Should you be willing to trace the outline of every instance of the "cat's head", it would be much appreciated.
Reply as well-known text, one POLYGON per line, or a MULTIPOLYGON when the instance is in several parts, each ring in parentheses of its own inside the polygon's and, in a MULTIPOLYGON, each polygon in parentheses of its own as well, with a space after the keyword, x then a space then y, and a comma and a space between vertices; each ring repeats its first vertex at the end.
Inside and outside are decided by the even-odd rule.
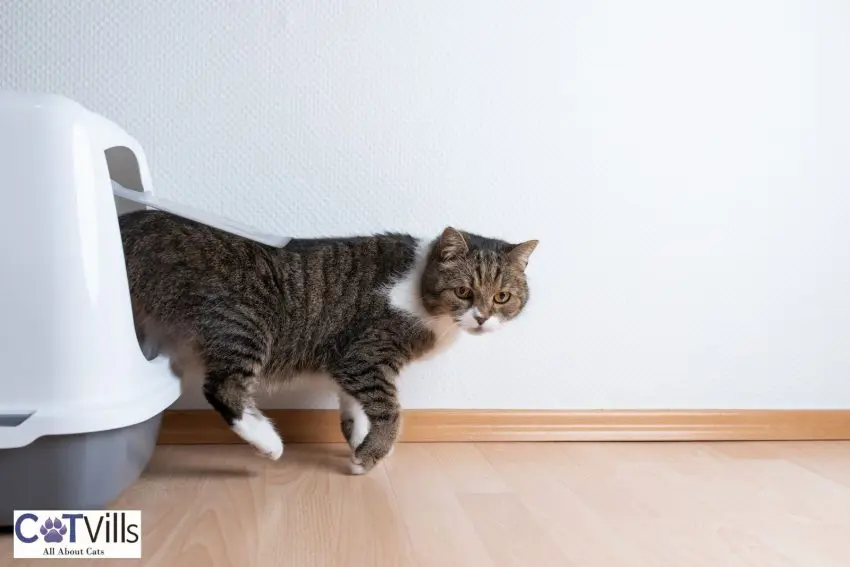
POLYGON ((501 240, 486 238, 460 231, 449 227, 434 241, 422 279, 422 295, 425 308, 431 316, 449 315, 460 328, 472 334, 481 334, 497 330, 522 312, 529 298, 529 290, 525 270, 530 256, 538 244, 536 239, 517 244, 511 244, 501 240))

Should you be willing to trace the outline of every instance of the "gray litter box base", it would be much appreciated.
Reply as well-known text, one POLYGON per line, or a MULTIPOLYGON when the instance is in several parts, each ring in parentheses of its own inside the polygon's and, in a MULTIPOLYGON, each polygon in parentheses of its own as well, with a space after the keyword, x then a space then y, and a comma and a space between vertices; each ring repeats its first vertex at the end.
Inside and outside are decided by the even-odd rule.
POLYGON ((162 414, 158 414, 149 420, 124 428, 80 434, 42 437, 25 447, 10 449, 0 449, 0 527, 12 526, 14 510, 51 510, 102 509, 120 496, 123 491, 136 481, 149 462, 156 445, 162 414))

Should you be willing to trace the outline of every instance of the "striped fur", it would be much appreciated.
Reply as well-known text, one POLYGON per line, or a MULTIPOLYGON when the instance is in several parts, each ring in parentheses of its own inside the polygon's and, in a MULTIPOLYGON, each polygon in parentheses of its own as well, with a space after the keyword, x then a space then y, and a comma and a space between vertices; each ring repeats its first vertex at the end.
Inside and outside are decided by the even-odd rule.
POLYGON ((140 211, 121 216, 120 223, 137 334, 145 356, 168 355, 178 376, 194 368, 204 373, 204 397, 236 432, 270 458, 277 459, 284 449, 278 434, 254 403, 254 392, 262 382, 285 383, 301 373, 327 373, 340 390, 341 428, 352 449, 352 472, 365 473, 390 452, 398 434, 401 419, 395 378, 406 364, 429 353, 455 331, 484 332, 490 320, 504 322, 518 316, 529 298, 524 268, 536 241, 515 245, 450 229, 429 242, 398 234, 326 239, 295 239, 279 250, 158 211, 140 211))

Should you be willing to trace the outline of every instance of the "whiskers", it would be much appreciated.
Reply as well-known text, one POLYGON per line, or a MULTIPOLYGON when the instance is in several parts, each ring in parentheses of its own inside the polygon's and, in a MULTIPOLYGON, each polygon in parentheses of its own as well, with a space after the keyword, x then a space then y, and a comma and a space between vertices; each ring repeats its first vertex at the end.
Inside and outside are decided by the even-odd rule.
POLYGON ((414 331, 417 329, 426 329, 435 334, 437 344, 440 343, 445 339, 453 332, 459 330, 457 319, 447 314, 438 315, 422 314, 410 315, 399 329, 399 333, 406 333, 414 331))
POLYGON ((456 332, 457 330, 456 324, 454 325, 446 326, 446 329, 438 336, 436 341, 438 344, 442 342, 442 340, 446 338, 450 332, 456 332))
POLYGON ((410 315, 405 321, 400 331, 405 332, 411 331, 420 326, 430 329, 433 326, 430 324, 439 322, 443 316, 435 316, 431 315, 419 316, 410 315))

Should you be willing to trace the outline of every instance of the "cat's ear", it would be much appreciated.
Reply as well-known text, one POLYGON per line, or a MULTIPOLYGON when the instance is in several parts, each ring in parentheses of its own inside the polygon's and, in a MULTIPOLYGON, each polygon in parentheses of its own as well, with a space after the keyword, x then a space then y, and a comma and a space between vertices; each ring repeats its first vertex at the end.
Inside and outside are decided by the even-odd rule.
POLYGON ((537 240, 530 240, 519 244, 509 246, 507 250, 507 254, 510 261, 518 265, 523 271, 527 266, 530 256, 540 242, 537 240))
POLYGON ((440 258, 443 260, 449 260, 464 255, 468 250, 468 246, 465 239, 460 231, 451 227, 447 227, 440 236, 438 245, 440 252, 440 258))

